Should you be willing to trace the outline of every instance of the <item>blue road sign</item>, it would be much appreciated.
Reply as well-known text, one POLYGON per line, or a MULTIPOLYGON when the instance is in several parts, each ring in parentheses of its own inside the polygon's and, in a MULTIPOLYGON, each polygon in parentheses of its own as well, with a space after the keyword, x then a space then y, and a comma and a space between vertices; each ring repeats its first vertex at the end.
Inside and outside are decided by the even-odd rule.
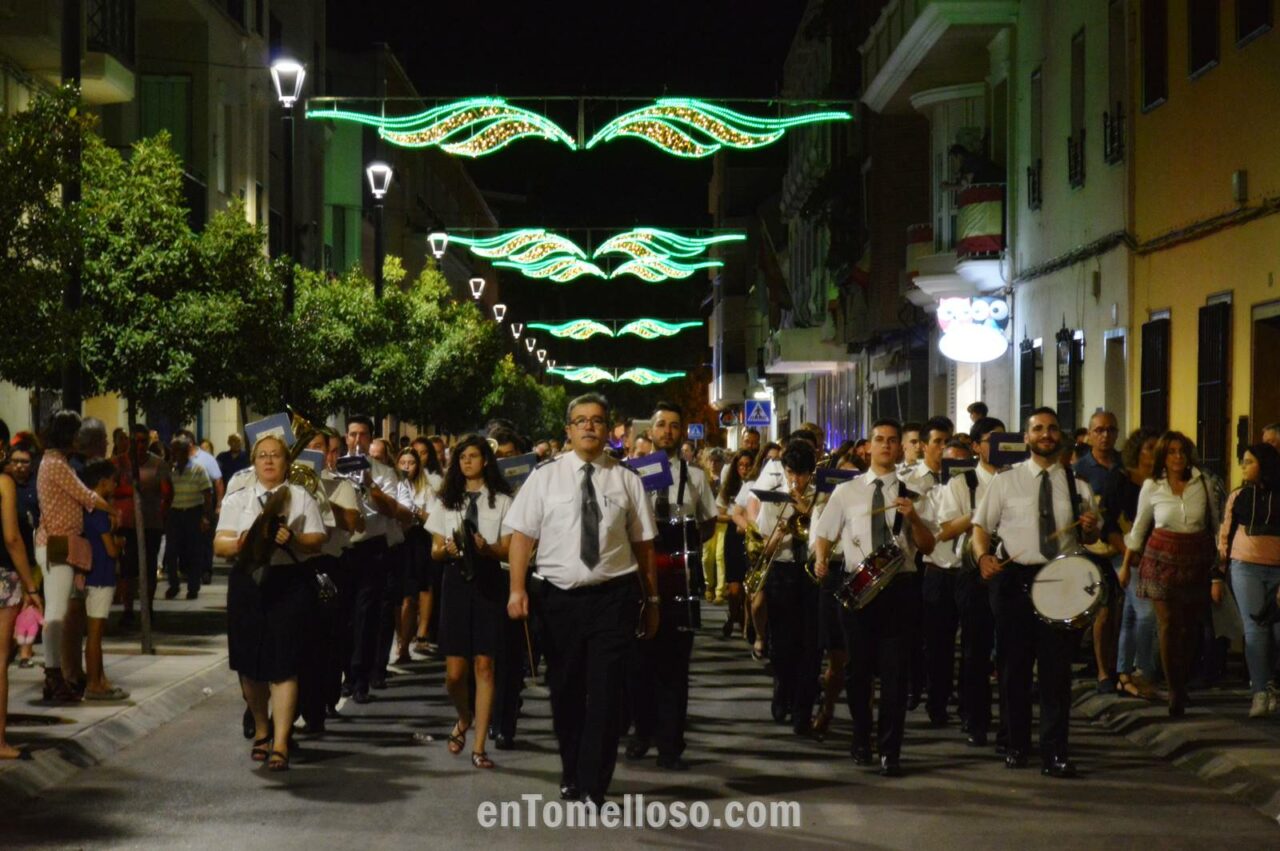
POLYGON ((700 423, 689 423, 687 430, 687 438, 696 441, 702 441, 705 437, 705 431, 704 424, 700 423))
POLYGON ((751 427, 768 427, 771 423, 771 415, 772 403, 767 401, 752 400, 746 402, 744 406, 744 425, 751 427))

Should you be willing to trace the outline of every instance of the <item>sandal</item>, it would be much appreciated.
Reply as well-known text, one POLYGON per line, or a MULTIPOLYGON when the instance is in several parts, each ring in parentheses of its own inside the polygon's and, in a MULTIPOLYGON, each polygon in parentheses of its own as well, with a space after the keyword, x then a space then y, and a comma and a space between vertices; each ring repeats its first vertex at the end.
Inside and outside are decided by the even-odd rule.
POLYGON ((495 764, 491 761, 485 752, 473 752, 471 756, 471 760, 474 767, 478 769, 491 769, 495 768, 495 764))
POLYGON ((819 742, 824 741, 827 732, 833 717, 833 711, 823 707, 818 712, 811 724, 811 732, 814 738, 819 742))
POLYGON ((253 742, 253 746, 250 753, 252 760, 256 762, 266 762, 272 751, 270 747, 273 740, 273 736, 268 736, 253 742))
POLYGON ((469 727, 461 727, 461 721, 457 721, 447 739, 449 752, 454 755, 460 754, 465 745, 465 737, 469 727))
POLYGON ((267 765, 267 770, 273 772, 288 771, 290 767, 288 754, 277 750, 271 750, 267 765))

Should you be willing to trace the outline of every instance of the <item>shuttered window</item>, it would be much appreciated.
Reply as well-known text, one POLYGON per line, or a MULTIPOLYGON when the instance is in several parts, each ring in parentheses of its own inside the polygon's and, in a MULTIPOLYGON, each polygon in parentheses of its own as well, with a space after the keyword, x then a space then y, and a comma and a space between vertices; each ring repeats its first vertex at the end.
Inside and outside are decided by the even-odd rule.
POLYGON ((1035 352, 1032 340, 1025 339, 1020 343, 1019 356, 1019 423, 1015 431, 1020 431, 1036 406, 1036 397, 1035 352))
POLYGON ((1056 408, 1060 426, 1064 434, 1068 434, 1080 424, 1079 408, 1080 398, 1080 376, 1083 357, 1083 340, 1076 339, 1073 330, 1064 328, 1056 336, 1056 377, 1057 399, 1056 408))
POLYGON ((1169 376, 1171 325, 1169 318, 1161 318, 1142 324, 1141 390, 1140 425, 1161 433, 1168 429, 1169 394, 1169 376))
POLYGON ((1232 304, 1226 302, 1207 305, 1199 309, 1197 413, 1197 427, 1196 442, 1205 468, 1219 477, 1225 477, 1227 465, 1229 418, 1229 357, 1231 314, 1232 304))

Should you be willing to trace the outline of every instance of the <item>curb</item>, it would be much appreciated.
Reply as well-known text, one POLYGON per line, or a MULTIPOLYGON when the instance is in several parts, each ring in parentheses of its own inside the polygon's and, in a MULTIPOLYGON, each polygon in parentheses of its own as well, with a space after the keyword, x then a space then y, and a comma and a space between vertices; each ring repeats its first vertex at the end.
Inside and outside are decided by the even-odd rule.
POLYGON ((1074 710, 1108 731, 1122 736, 1135 745, 1188 771, 1257 810, 1273 822, 1280 822, 1280 751, 1274 738, 1252 729, 1248 725, 1206 709, 1191 707, 1182 719, 1170 719, 1163 703, 1150 703, 1093 694, 1091 690, 1074 702, 1074 710))
POLYGON ((204 667, 160 690, 146 699, 92 725, 72 736, 51 742, 49 746, 33 750, 32 759, 13 762, 0 775, 0 801, 21 802, 36 796, 45 790, 63 782, 82 769, 96 765, 202 702, 218 691, 236 682, 236 676, 227 666, 227 656, 224 652, 217 655, 204 667))

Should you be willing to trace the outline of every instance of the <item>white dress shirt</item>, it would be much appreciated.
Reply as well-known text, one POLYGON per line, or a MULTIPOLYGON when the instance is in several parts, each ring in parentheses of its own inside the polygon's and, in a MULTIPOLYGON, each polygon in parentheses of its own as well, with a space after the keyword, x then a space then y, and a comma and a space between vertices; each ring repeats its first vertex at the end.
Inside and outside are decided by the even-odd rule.
MULTIPOLYGON (((917 510, 923 520, 936 532, 938 528, 937 518, 940 512, 941 500, 946 489, 941 484, 941 470, 932 471, 922 459, 914 465, 899 473, 900 480, 912 491, 918 495, 917 510)), ((949 541, 935 541, 935 548, 931 554, 923 556, 924 563, 943 568, 951 568, 959 566, 960 560, 954 539, 949 541)))
MULTIPOLYGON (((361 490, 360 495, 361 508, 366 520, 366 527, 364 532, 352 534, 352 543, 358 543, 378 537, 388 537, 389 530, 394 526, 398 527, 398 521, 377 511, 369 492, 361 490)), ((385 494, 398 502, 405 496, 400 487, 401 483, 397 471, 369 456, 364 456, 369 460, 371 481, 385 494)), ((388 539, 388 544, 394 543, 388 539)))
MULTIPOLYGON (((256 481, 251 486, 243 488, 223 500, 216 532, 230 531, 239 534, 247 531, 261 514, 263 505, 273 491, 269 491, 256 481)), ((324 534, 326 530, 320 512, 318 504, 305 489, 297 485, 286 484, 291 493, 287 515, 286 524, 293 534, 324 534)), ((293 564, 293 559, 281 548, 276 548, 271 559, 272 564, 293 564)), ((299 561, 306 557, 295 551, 299 561)))
POLYGON ((1201 532, 1209 528, 1216 529, 1216 523, 1210 513, 1211 502, 1208 498, 1209 480, 1197 469, 1193 468, 1191 480, 1186 481, 1181 495, 1175 495, 1167 478, 1158 480, 1148 479, 1144 482, 1139 495, 1136 515, 1129 533, 1125 538, 1126 547, 1135 551, 1140 551, 1153 527, 1176 533, 1190 533, 1201 532))
MULTIPOLYGON (((1040 548, 1039 492, 1041 468, 1032 457, 994 476, 973 517, 973 524, 1001 537, 1005 550, 1015 562, 1030 565, 1042 564, 1047 561, 1040 548)), ((1066 527, 1076 516, 1076 509, 1071 504, 1065 469, 1056 462, 1049 469, 1054 514, 1053 531, 1066 527)), ((1062 533, 1054 542, 1059 553, 1069 553, 1079 549, 1078 525, 1062 533)), ((1089 510, 1093 503, 1093 492, 1086 481, 1076 477, 1075 483, 1078 495, 1083 504, 1082 510, 1089 510)))
MULTIPOLYGON (((359 496, 353 484, 346 478, 337 476, 328 470, 323 470, 320 475, 320 480, 333 514, 333 510, 359 511, 359 496)), ((322 549, 322 555, 337 557, 350 546, 351 532, 337 527, 336 519, 331 527, 326 520, 326 529, 328 537, 322 549)))
MULTIPOLYGON (((930 493, 931 498, 936 495, 936 501, 931 501, 930 511, 934 525, 940 530, 943 525, 963 517, 972 517, 996 474, 980 464, 975 468, 976 488, 971 495, 966 476, 962 474, 953 476, 947 484, 930 493)), ((949 541, 938 539, 936 543, 933 562, 938 565, 958 567, 963 564, 963 548, 968 545, 971 533, 967 532, 949 541), (948 546, 955 557, 954 563, 938 560, 938 552, 948 546)))
MULTIPOLYGON (((490 490, 486 487, 482 487, 477 504, 477 530, 489 544, 497 544, 503 533, 503 522, 513 502, 513 498, 507 494, 499 493, 494 495, 494 505, 490 506, 490 490)), ((433 535, 438 535, 447 540, 457 531, 462 531, 467 509, 468 498, 465 496, 459 509, 447 509, 439 499, 435 502, 426 524, 427 531, 433 535)))
POLYGON ((917 550, 911 532, 910 524, 904 521, 898 535, 892 535, 898 512, 893 504, 904 486, 895 471, 876 476, 869 471, 858 477, 838 485, 831 495, 829 502, 813 529, 812 538, 816 541, 819 537, 833 543, 840 540, 844 552, 846 572, 851 572, 868 556, 874 552, 872 522, 881 520, 888 526, 891 538, 907 555, 901 572, 907 573, 916 571, 915 558, 917 550), (882 482, 882 491, 885 505, 889 508, 881 515, 871 516, 876 481, 882 482))
POLYGON ((521 533, 538 541, 537 565, 539 574, 562 590, 598 584, 638 571, 638 566, 631 543, 652 541, 657 535, 656 522, 639 476, 609 456, 603 454, 595 460, 592 482, 600 512, 599 533, 599 561, 594 568, 588 567, 580 558, 582 519, 581 507, 585 462, 572 450, 535 469, 515 498, 504 519, 504 531, 521 533))
MULTIPOLYGON (((795 507, 793 503, 762 501, 753 494, 751 498, 760 504, 756 524, 767 543, 775 527, 781 528, 784 532, 775 551, 774 559, 778 562, 797 562, 796 554, 793 548, 792 536, 785 533, 790 519, 795 513, 795 507), (780 515, 782 519, 779 527, 780 515)), ((784 493, 788 493, 785 477, 779 482, 762 475, 756 489, 784 493), (764 487, 759 483, 768 483, 764 487)))
MULTIPOLYGON (((687 478, 684 495, 684 517, 699 523, 714 519, 717 515, 714 497, 707 477, 704 471, 695 465, 686 464, 687 478)), ((676 459, 672 461, 672 484, 667 488, 671 519, 677 519, 679 506, 680 460, 676 459)), ((651 507, 656 509, 657 491, 647 492, 651 507)))

